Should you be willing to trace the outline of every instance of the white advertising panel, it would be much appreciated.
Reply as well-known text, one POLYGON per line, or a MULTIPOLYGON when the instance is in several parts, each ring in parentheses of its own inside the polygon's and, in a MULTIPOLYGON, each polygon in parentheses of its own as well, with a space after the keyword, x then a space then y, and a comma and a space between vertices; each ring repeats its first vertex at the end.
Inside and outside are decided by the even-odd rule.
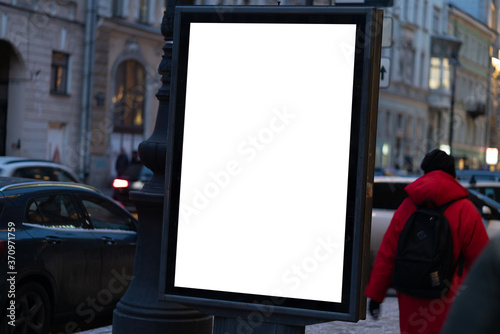
POLYGON ((356 25, 321 24, 191 23, 185 112, 175 286, 337 302, 341 301, 346 203, 354 64, 354 50, 356 34, 356 25))

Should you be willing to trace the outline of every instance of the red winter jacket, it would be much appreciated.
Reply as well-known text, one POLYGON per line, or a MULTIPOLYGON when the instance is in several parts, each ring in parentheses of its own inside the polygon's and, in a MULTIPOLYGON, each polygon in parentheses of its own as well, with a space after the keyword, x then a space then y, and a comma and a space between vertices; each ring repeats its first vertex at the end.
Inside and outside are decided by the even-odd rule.
MULTIPOLYGON (((450 307, 469 268, 489 241, 481 216, 470 200, 459 200, 448 207, 445 213, 452 231, 453 237, 455 262, 461 252, 464 260, 464 271, 462 277, 455 274, 450 291, 440 299, 423 299, 409 296, 398 292, 398 297, 401 333, 409 334, 414 333, 439 333, 450 307)), ((445 172, 439 170, 430 172, 419 178, 405 188, 409 196, 396 211, 385 234, 375 260, 368 284, 365 291, 366 296, 375 301, 382 302, 392 282, 395 255, 399 236, 407 220, 416 209, 415 203, 420 204, 426 199, 430 198, 439 206, 458 198, 468 196, 468 191, 463 187, 450 175, 445 172)))

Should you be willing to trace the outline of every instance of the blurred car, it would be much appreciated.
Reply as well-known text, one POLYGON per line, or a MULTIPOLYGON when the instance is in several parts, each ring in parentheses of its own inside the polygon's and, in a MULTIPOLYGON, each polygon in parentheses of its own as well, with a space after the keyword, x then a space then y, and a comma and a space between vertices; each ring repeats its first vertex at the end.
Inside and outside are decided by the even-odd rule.
MULTIPOLYGON (((396 210, 408 195, 404 189, 405 187, 416 179, 415 177, 393 177, 375 176, 374 180, 372 212, 371 242, 370 247, 370 262, 372 265, 385 233, 396 210)), ((468 183, 461 183, 469 190, 469 197, 480 213, 490 238, 494 235, 500 232, 500 204, 486 195, 481 193, 479 189, 468 187, 468 183)), ((482 188, 485 190, 489 188, 482 188)))
POLYGON ((408 195, 404 189, 405 187, 416 179, 415 177, 379 176, 375 176, 373 190, 372 215, 370 249, 370 263, 373 264, 374 260, 382 241, 384 235, 396 210, 408 195))
POLYGON ((500 202, 500 182, 494 181, 484 181, 478 180, 480 181, 473 180, 473 182, 460 182, 465 187, 474 190, 488 197, 497 202, 500 202))
POLYGON ((457 180, 463 182, 467 182, 484 181, 500 181, 500 172, 496 171, 480 170, 456 170, 456 174, 457 180))
POLYGON ((19 177, 30 178, 47 181, 79 182, 79 178, 71 169, 64 165, 49 161, 43 160, 38 160, 19 157, 5 156, 0 156, 0 176, 13 177, 19 177))
POLYGON ((469 191, 469 197, 481 214, 490 239, 496 235, 500 233, 500 203, 496 201, 491 199, 490 197, 472 189, 468 189, 469 191))
POLYGON ((113 180, 113 199, 119 202, 126 208, 130 211, 135 212, 135 207, 134 203, 130 200, 129 195, 130 191, 136 191, 141 190, 147 180, 148 181, 153 176, 153 172, 141 163, 140 162, 129 165, 123 174, 113 180))
POLYGON ((403 177, 407 176, 417 176, 416 173, 409 172, 405 170, 393 168, 388 168, 383 167, 385 168, 376 168, 374 172, 375 177, 376 176, 399 176, 403 177))
POLYGON ((50 325, 72 320, 90 321, 101 315, 110 315, 116 304, 125 292, 132 277, 137 236, 136 219, 113 200, 92 187, 76 183, 42 181, 20 178, 0 177, 0 230, 4 231, 0 237, 0 329, 1 333, 33 333, 47 334, 50 325))

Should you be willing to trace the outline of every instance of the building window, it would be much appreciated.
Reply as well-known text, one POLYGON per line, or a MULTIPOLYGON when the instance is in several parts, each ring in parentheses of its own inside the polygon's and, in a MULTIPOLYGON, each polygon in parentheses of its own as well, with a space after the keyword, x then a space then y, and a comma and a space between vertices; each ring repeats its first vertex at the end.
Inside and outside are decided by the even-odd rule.
POLYGON ((449 60, 446 58, 432 57, 431 62, 429 82, 429 89, 441 89, 450 90, 450 71, 449 60))
POLYGON ((414 0, 414 17, 413 22, 416 24, 418 24, 418 16, 419 2, 418 0, 414 0))
POLYGON ((113 0, 112 5, 112 11, 114 16, 119 17, 123 17, 123 1, 121 0, 113 0))
POLYGON ((403 11, 403 16, 405 20, 405 21, 409 21, 409 7, 410 5, 408 0, 405 0, 404 3, 403 7, 404 13, 403 11))
POLYGON ((490 28, 491 29, 495 30, 496 20, 496 15, 497 15, 496 11, 496 7, 494 1, 492 0, 491 2, 490 9, 490 13, 489 20, 488 24, 490 28))
POLYGON ((429 83, 429 88, 432 89, 439 89, 440 85, 440 59, 436 57, 432 57, 431 60, 430 72, 429 83))
POLYGON ((37 6, 36 5, 35 1, 29 0, 18 0, 14 3, 18 6, 26 8, 33 9, 37 6))
POLYGON ((468 34, 465 34, 463 45, 463 53, 465 57, 470 58, 469 52, 470 46, 469 42, 469 38, 468 34))
POLYGON ((450 71, 449 59, 447 58, 443 58, 442 61, 442 71, 443 75, 442 76, 442 80, 441 85, 442 83, 442 88, 446 90, 450 90, 451 86, 450 81, 451 76, 450 71))
POLYGON ((398 68, 398 75, 401 81, 403 81, 405 77, 404 75, 405 73, 404 68, 405 70, 405 60, 404 56, 405 54, 401 49, 400 54, 401 56, 399 57, 398 68))
POLYGON ((415 64, 415 50, 416 49, 412 48, 408 50, 407 51, 407 62, 405 68, 405 81, 412 84, 415 84, 414 80, 415 64))
POLYGON ((410 40, 401 45, 400 55, 399 60, 399 74, 402 81, 411 84, 419 84, 414 80, 414 76, 416 64, 416 58, 415 60, 416 55, 415 48, 410 40))
POLYGON ((471 47, 469 48, 470 52, 470 58, 473 62, 477 62, 477 50, 478 46, 476 41, 473 37, 471 40, 471 47))
POLYGON ((423 27, 425 30, 427 27, 427 22, 428 4, 428 0, 425 0, 423 7, 422 28, 423 27))
POLYGON ((483 44, 480 42, 478 42, 477 59, 477 63, 482 66, 484 65, 483 58, 483 44))
POLYGON ((386 137, 388 137, 392 136, 393 133, 392 128, 393 130, 392 118, 392 114, 391 112, 387 112, 386 115, 386 123, 385 130, 387 131, 386 133, 386 137))
POLYGON ((438 8, 434 8, 433 12, 432 23, 432 31, 436 33, 439 33, 440 31, 439 27, 440 25, 440 11, 438 8))
POLYGON ((150 3, 149 5, 149 0, 139 0, 139 17, 138 15, 139 21, 140 23, 147 24, 148 22, 148 17, 149 9, 150 3))
POLYGON ((52 57, 51 79, 50 88, 50 92, 54 94, 68 94, 68 75, 69 55, 64 53, 58 52, 53 52, 52 57))
POLYGON ((423 87, 424 85, 425 71, 424 73, 425 55, 423 52, 420 56, 420 60, 419 69, 420 76, 419 78, 418 85, 419 87, 423 87))
POLYGON ((457 96, 456 94, 457 99, 460 99, 461 96, 463 96, 464 86, 464 80, 462 75, 459 75, 457 72, 456 90, 457 96))
POLYGON ((113 97, 114 109, 114 132, 125 133, 135 133, 139 134, 143 133, 144 123, 145 91, 146 72, 143 66, 135 60, 129 60, 120 64, 117 69, 115 77, 115 92, 113 97))

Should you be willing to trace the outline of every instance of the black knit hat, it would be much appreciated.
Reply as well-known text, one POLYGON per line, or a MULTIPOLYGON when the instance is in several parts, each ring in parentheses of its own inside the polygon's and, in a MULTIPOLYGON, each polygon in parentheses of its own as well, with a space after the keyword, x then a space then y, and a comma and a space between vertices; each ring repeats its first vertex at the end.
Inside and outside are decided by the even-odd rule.
POLYGON ((445 152, 438 149, 436 149, 426 154, 421 164, 421 169, 426 173, 436 170, 441 170, 449 174, 455 178, 456 177, 455 166, 454 158, 445 152))

